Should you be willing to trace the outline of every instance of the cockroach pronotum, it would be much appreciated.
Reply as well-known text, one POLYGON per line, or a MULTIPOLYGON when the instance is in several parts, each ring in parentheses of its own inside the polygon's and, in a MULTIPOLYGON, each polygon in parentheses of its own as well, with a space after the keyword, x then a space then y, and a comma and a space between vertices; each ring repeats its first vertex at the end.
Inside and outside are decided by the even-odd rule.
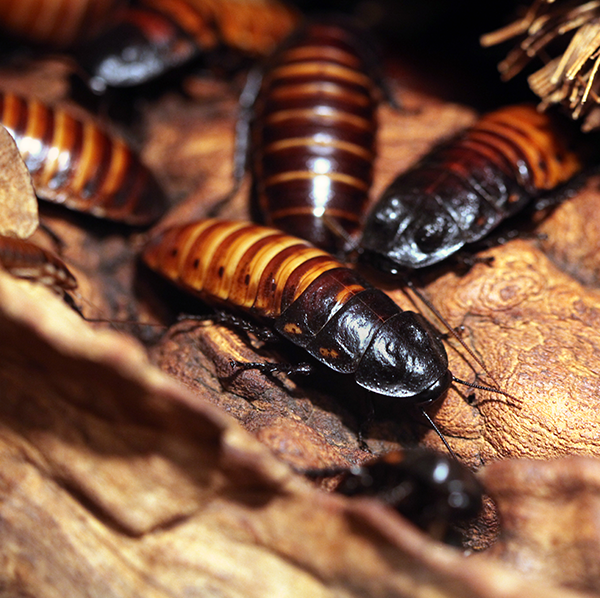
POLYGON ((71 291, 77 288, 77 281, 62 260, 52 253, 27 240, 0 235, 0 268, 4 270, 13 276, 36 281, 52 289, 58 294, 64 294, 64 291, 71 291))
POLYGON ((308 22, 297 31, 270 60, 262 71, 249 80, 243 99, 253 112, 250 137, 255 192, 264 221, 288 233, 301 237, 326 250, 336 252, 344 249, 344 242, 360 229, 371 185, 375 153, 376 115, 380 83, 376 78, 376 53, 363 35, 347 23, 329 18, 308 22))
POLYGON ((121 138, 107 135, 91 120, 76 119, 63 109, 50 107, 34 99, 25 99, 8 92, 0 93, 0 124, 4 125, 14 139, 31 175, 38 196, 43 199, 62 204, 71 209, 132 225, 148 225, 160 217, 166 208, 165 196, 156 179, 121 138))
POLYGON ((123 9, 107 31, 81 49, 77 54, 77 59, 87 76, 87 83, 94 92, 103 93, 107 87, 120 88, 142 84, 186 63, 196 56, 216 50, 220 45, 232 48, 245 55, 260 56, 268 54, 296 25, 298 18, 296 11, 276 0, 260 0, 252 2, 237 0, 139 0, 131 6, 123 9))
POLYGON ((512 105, 484 115, 476 124, 454 139, 430 152, 415 166, 394 180, 368 215, 361 239, 362 260, 379 270, 391 273, 428 266, 443 260, 467 244, 480 240, 507 218, 521 210, 530 202, 566 182, 583 169, 585 150, 572 147, 577 132, 552 115, 541 113, 530 105, 512 105))
POLYGON ((396 510, 410 521, 436 538, 443 539, 451 525, 465 522, 476 516, 481 509, 483 490, 481 485, 473 473, 458 461, 443 454, 427 450, 414 450, 394 451, 346 470, 340 470, 343 476, 335 491, 348 496, 373 496, 396 510))
MULTIPOLYGON (((316 359, 337 372, 352 375, 358 385, 372 392, 423 406, 440 398, 453 381, 463 384, 449 372, 447 355, 439 334, 422 315, 401 309, 382 291, 372 287, 355 271, 346 267, 331 255, 305 241, 285 234, 278 230, 247 223, 207 219, 165 230, 149 241, 141 256, 148 266, 176 284, 207 302, 239 310, 265 322, 284 338, 301 347, 316 359)), ((422 408, 424 415, 435 429, 433 422, 422 408)), ((261 369, 258 364, 249 364, 254 368, 261 369)))
POLYGON ((33 0, 26 2, 17 2, 9 0, 4 0, 0 5, 0 28, 16 37, 32 43, 39 44, 55 48, 67 48, 92 37, 99 32, 102 28, 111 18, 119 5, 124 4, 124 0, 33 0))

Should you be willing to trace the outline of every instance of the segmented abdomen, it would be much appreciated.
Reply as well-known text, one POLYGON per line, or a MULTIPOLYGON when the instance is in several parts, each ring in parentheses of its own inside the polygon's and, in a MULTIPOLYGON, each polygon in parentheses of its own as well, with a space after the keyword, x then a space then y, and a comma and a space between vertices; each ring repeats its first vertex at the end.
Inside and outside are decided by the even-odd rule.
POLYGON ((79 211, 91 213, 95 216, 120 221, 134 225, 144 225, 153 222, 165 211, 165 197, 156 180, 122 139, 109 136, 90 120, 78 120, 63 109, 50 107, 34 99, 23 99, 11 93, 1 93, 0 98, 0 123, 5 126, 14 139, 31 174, 37 194, 42 198, 79 211))
POLYGON ((341 248, 342 240, 324 221, 328 218, 352 235, 360 227, 372 180, 376 126, 376 85, 368 74, 360 40, 353 31, 329 22, 316 22, 307 24, 274 58, 264 76, 261 90, 256 102, 253 130, 254 177, 258 201, 266 222, 331 251, 341 248))
POLYGON ((520 185, 530 196, 536 196, 542 191, 552 189, 569 179, 582 169, 581 156, 570 148, 571 139, 561 128, 557 120, 551 116, 537 111, 535 107, 528 105, 517 105, 503 108, 485 115, 457 141, 440 154, 445 162, 442 167, 469 181, 474 179, 481 163, 487 161, 520 185), (461 152, 467 156, 465 160, 466 170, 461 163, 461 152))
POLYGON ((35 0, 24 2, 6 0, 0 3, 0 26, 5 30, 19 37, 35 43, 47 44, 59 48, 69 47, 85 39, 90 39, 110 18, 119 4, 123 4, 122 0, 35 0))
POLYGON ((195 39, 201 49, 210 49, 220 43, 244 52, 255 55, 265 55, 272 51, 276 44, 292 31, 298 21, 298 12, 278 0, 256 0, 252 2, 245 0, 141 0, 139 5, 152 7, 168 16, 195 39))
MULTIPOLYGON (((277 318, 323 273, 344 267, 341 263, 325 252, 300 239, 288 236, 277 230, 248 223, 223 221, 211 219, 169 229, 151 240, 143 254, 144 261, 152 268, 187 290, 197 294, 209 302, 225 303, 260 317, 277 318)), ((345 299, 342 291, 337 298, 341 305, 345 299)))
POLYGON ((443 260, 466 244, 481 239, 508 217, 523 209, 532 200, 564 183, 581 171, 589 153, 576 139, 576 130, 569 131, 566 124, 551 114, 539 113, 533 105, 514 105, 497 110, 484 116, 472 127, 454 139, 434 149, 412 168, 398 176, 386 190, 370 212, 365 224, 361 244, 364 251, 361 258, 382 269, 424 267, 443 260))
POLYGON ((77 286, 77 281, 62 260, 50 252, 38 246, 27 240, 3 236, 0 235, 0 267, 15 277, 34 280, 55 290, 74 290, 77 286))

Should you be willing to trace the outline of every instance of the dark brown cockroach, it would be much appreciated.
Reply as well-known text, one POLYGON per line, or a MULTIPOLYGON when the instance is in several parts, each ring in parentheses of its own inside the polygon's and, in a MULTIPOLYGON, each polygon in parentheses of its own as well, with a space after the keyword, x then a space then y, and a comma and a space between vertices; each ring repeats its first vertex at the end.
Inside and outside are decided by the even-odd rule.
POLYGON ((200 55, 213 51, 222 45, 252 57, 267 55, 295 26, 299 18, 295 11, 277 0, 260 0, 252 2, 237 0, 139 0, 120 12, 112 27, 77 53, 78 62, 86 74, 86 81, 93 91, 101 94, 108 87, 130 87, 152 80, 200 55))
MULTIPOLYGON (((247 223, 207 219, 165 230, 149 241, 141 256, 148 266, 176 284, 211 304, 242 311, 266 323, 283 337, 302 348, 319 361, 335 371, 352 376, 358 385, 374 393, 419 405, 433 427, 438 430, 422 407, 442 397, 452 381, 462 383, 449 372, 447 355, 439 333, 420 314, 402 310, 382 291, 372 287, 355 271, 346 267, 331 255, 303 240, 289 236, 278 230, 247 223)), ((250 363, 249 367, 261 369, 260 364, 250 363)), ((273 364, 266 364, 265 371, 273 364)))
POLYGON ((0 27, 13 36, 31 43, 40 44, 54 48, 67 48, 92 37, 110 20, 119 5, 124 4, 124 0, 34 0, 23 2, 5 0, 0 3, 0 27))
POLYGON ((54 254, 40 247, 28 240, 9 237, 0 235, 0 267, 14 277, 37 281, 53 290, 58 294, 63 295, 65 291, 71 291, 77 288, 77 281, 63 261, 54 254))
POLYGON ((533 105, 513 105, 484 115, 475 125, 456 138, 427 154, 417 165, 397 177, 386 190, 368 215, 361 239, 362 260, 379 270, 391 273, 428 266, 443 260, 467 244, 480 240, 502 222, 548 191, 554 190, 581 171, 586 160, 586 151, 582 145, 575 147, 574 136, 577 132, 552 115, 538 112, 533 105))
POLYGON ((482 506, 483 488, 473 473, 458 461, 447 455, 428 450, 412 450, 394 451, 346 470, 339 470, 344 475, 335 489, 339 493, 349 496, 373 496, 396 510, 406 518, 422 529, 440 540, 445 538, 451 526, 468 521, 478 514, 482 506))
POLYGON ((257 201, 265 223, 305 239, 326 250, 336 252, 343 250, 345 241, 360 229, 372 181, 376 131, 376 110, 380 93, 375 64, 375 53, 365 36, 347 24, 328 19, 307 22, 270 60, 260 75, 261 85, 251 78, 241 99, 252 106, 251 141, 252 167, 257 201))
POLYGON ((4 125, 14 139, 31 175, 38 196, 43 199, 61 204, 71 209, 132 225, 148 225, 160 217, 166 208, 164 193, 151 173, 121 138, 107 135, 93 121, 76 119, 63 109, 50 107, 36 100, 21 98, 11 93, 0 93, 0 124, 4 125))

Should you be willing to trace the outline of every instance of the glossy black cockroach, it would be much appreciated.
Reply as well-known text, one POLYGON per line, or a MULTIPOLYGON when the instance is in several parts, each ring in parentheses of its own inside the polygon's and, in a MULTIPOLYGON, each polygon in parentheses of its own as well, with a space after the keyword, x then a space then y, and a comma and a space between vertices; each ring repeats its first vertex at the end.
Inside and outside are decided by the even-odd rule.
POLYGON ((71 47, 97 34, 112 18, 118 6, 124 4, 124 0, 34 0, 23 2, 6 0, 0 3, 0 28, 13 36, 31 43, 62 49, 71 47))
MULTIPOLYGON (((440 398, 453 380, 463 384, 449 372, 447 355, 439 333, 419 314, 401 309, 382 291, 372 287, 355 271, 346 267, 331 255, 303 240, 289 236, 277 230, 248 223, 206 219, 166 230, 151 239, 143 251, 142 258, 148 266, 176 284, 211 304, 239 310, 265 322, 284 338, 301 347, 318 360, 335 371, 353 376, 358 385, 374 393, 424 406, 440 398)), ((437 430, 426 412, 422 410, 433 427, 437 430)), ((249 366, 261 369, 258 363, 249 366)))
POLYGON ((473 473, 458 461, 440 453, 422 449, 394 451, 346 470, 338 470, 344 475, 334 491, 349 496, 370 496, 375 497, 396 510, 406 518, 435 537, 441 539, 445 537, 450 526, 468 521, 478 514, 482 506, 483 488, 473 473))
POLYGON ((13 276, 36 281, 54 290, 57 294, 64 295, 64 291, 71 291, 77 288, 77 281, 63 261, 54 254, 27 240, 0 235, 0 267, 13 276))
POLYGON ((0 93, 0 122, 12 136, 31 174, 37 195, 42 199, 62 204, 71 209, 132 225, 148 225, 160 217, 166 209, 165 195, 154 177, 122 139, 106 134, 93 121, 76 118, 63 109, 50 107, 34 99, 25 99, 8 92, 0 93))
POLYGON ((244 118, 251 120, 249 137, 255 196, 264 222, 335 253, 343 250, 345 241, 360 230, 372 181, 376 131, 376 108, 381 95, 381 82, 376 63, 376 51, 365 34, 348 22, 328 17, 307 22, 292 35, 261 69, 252 73, 242 97, 242 106, 246 111, 244 118))
POLYGON ((215 50, 222 45, 246 55, 261 56, 268 54, 296 25, 298 18, 296 11, 276 0, 262 0, 251 2, 236 0, 137 0, 132 6, 124 8, 115 19, 113 26, 77 52, 77 60, 86 75, 86 82, 95 93, 103 93, 107 87, 119 88, 140 85, 186 63, 195 57, 215 50))
POLYGON ((436 148, 411 169, 397 177, 386 190, 368 215, 361 239, 362 260, 381 271, 392 273, 429 266, 446 258, 467 244, 480 240, 507 218, 522 210, 529 202, 558 187, 582 170, 585 159, 583 151, 572 146, 576 132, 555 116, 538 112, 533 105, 515 105, 500 109, 483 116, 476 124, 451 141, 436 148))

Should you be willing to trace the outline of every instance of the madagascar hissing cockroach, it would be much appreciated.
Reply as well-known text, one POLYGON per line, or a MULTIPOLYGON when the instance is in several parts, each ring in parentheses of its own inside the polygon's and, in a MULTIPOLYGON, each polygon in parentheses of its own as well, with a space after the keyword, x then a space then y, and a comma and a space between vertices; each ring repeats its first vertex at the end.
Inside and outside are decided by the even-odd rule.
POLYGON ((216 50, 223 45, 251 57, 267 55, 295 26, 299 18, 296 11, 277 0, 261 0, 250 2, 239 0, 138 0, 131 5, 121 10, 111 27, 76 53, 77 60, 86 75, 86 82, 95 93, 103 93, 107 87, 119 88, 140 85, 186 63, 195 57, 216 50))
POLYGON ((529 203, 566 182, 583 169, 586 151, 576 143, 577 130, 568 128, 569 123, 561 121, 559 115, 538 112, 534 106, 524 104, 505 107, 485 115, 471 127, 454 139, 434 149, 412 168, 398 176, 385 191, 368 215, 361 239, 362 260, 381 271, 392 273, 429 266, 446 258, 467 244, 480 240, 507 218, 521 210, 529 203))
POLYGON ((148 225, 159 218, 166 209, 165 195, 155 178, 123 140, 102 131, 93 121, 76 118, 63 109, 50 107, 35 99, 25 99, 4 91, 0 96, 0 122, 12 136, 31 175, 37 195, 42 199, 61 204, 71 209, 131 225, 148 225))
MULTIPOLYGON (((211 304, 242 311, 264 322, 282 336, 305 350, 316 359, 335 371, 353 376, 358 385, 374 393, 423 406, 441 397, 453 381, 463 383, 449 372, 447 355, 439 333, 419 314, 401 309, 382 291, 369 285, 356 271, 348 268, 331 255, 303 240, 289 236, 278 230, 247 223, 207 219, 167 229, 150 240, 142 252, 142 258, 148 266, 176 284, 211 304)), ((258 364, 251 363, 249 367, 261 369, 258 364)))
POLYGON ((53 290, 58 294, 63 295, 65 291, 70 291, 77 288, 77 281, 62 260, 52 253, 27 240, 0 235, 0 268, 4 270, 13 276, 35 281, 43 284, 53 290))
POLYGON ((242 99, 252 110, 250 132, 251 160, 256 198, 264 222, 286 232, 308 240, 317 246, 332 252, 342 251, 348 238, 360 230, 372 181, 376 131, 376 110, 380 94, 380 82, 377 76, 376 53, 366 36, 348 23, 329 18, 306 22, 249 81, 242 99))
POLYGON ((393 508, 416 525, 439 539, 443 539, 451 525, 465 522, 477 515, 481 509, 483 490, 481 485, 473 473, 458 461, 438 452, 421 449, 393 451, 346 470, 341 470, 343 476, 334 491, 349 496, 373 496, 393 508))
POLYGON ((60 49, 68 48, 94 36, 111 20, 118 6, 124 4, 124 0, 30 0, 25 2, 5 1, 0 2, 0 27, 6 32, 17 38, 33 43, 60 49))

